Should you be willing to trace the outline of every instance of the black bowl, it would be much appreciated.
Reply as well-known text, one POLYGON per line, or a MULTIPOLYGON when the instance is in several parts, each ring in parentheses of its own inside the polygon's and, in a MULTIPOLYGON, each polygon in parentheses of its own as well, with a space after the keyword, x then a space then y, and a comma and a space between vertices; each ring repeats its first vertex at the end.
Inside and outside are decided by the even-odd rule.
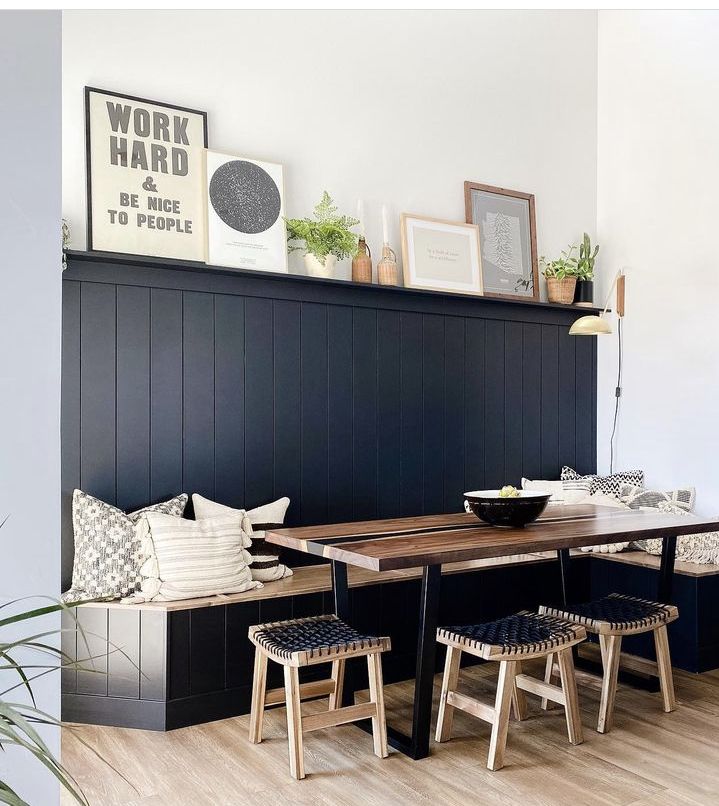
POLYGON ((521 490, 519 497, 509 498, 499 497, 499 490, 483 490, 464 493, 465 498, 472 512, 481 520, 493 526, 510 527, 522 527, 537 519, 544 510, 551 496, 545 493, 521 490))

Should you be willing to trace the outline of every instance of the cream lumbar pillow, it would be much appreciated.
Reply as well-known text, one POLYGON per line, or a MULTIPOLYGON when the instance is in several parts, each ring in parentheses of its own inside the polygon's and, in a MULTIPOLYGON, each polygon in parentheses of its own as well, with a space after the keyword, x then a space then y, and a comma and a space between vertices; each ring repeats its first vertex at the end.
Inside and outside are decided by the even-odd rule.
POLYGON ((551 495, 550 500, 551 503, 573 504, 586 497, 588 493, 588 487, 580 489, 570 489, 562 480, 532 480, 525 478, 521 478, 522 489, 537 492, 544 492, 551 495))
MULTIPOLYGON (((252 524, 251 545, 248 550, 251 556, 250 568, 253 579, 263 582, 275 581, 292 575, 292 570, 279 561, 278 548, 265 543, 265 529, 282 526, 290 501, 286 496, 273 502, 247 511, 247 516, 252 524)), ((193 494, 192 499, 195 516, 198 520, 224 515, 237 515, 243 511, 209 500, 198 494, 193 494)))
POLYGON ((168 601, 242 592, 255 588, 262 588, 262 583, 252 580, 246 549, 251 545, 251 526, 246 513, 242 510, 240 515, 224 516, 197 521, 156 513, 147 513, 139 522, 137 528, 143 562, 140 568, 142 582, 140 592, 128 600, 133 602, 152 601, 168 601))

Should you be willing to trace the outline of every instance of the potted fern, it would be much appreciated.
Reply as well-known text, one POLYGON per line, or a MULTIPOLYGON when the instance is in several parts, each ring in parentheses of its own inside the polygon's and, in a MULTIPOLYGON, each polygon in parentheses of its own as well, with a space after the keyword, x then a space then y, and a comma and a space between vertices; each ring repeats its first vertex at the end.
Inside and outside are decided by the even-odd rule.
POLYGON ((540 257, 540 265, 547 284, 548 298, 549 302, 568 304, 573 303, 577 279, 577 259, 574 253, 578 250, 576 246, 569 246, 567 250, 562 252, 559 258, 549 261, 545 257, 540 257))
POLYGON ((303 241, 305 253, 304 260, 309 275, 324 277, 331 277, 338 260, 353 257, 357 253, 358 237, 350 228, 359 223, 358 219, 337 214, 337 207, 328 193, 324 191, 322 198, 313 211, 314 218, 294 219, 285 219, 287 230, 288 248, 290 252, 303 249, 301 245, 291 244, 292 241, 303 241))
POLYGON ((593 305, 593 293, 594 265, 600 247, 596 244, 593 249, 591 243, 589 235, 585 232, 583 236, 583 240, 579 247, 579 257, 577 263, 577 280, 574 299, 574 304, 581 306, 590 307, 593 305))

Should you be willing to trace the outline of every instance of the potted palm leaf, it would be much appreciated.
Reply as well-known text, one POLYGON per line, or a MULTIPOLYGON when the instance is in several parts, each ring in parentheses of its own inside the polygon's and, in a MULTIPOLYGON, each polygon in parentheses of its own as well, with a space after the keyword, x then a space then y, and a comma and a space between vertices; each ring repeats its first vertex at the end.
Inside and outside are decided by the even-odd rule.
POLYGON ((301 245, 291 244, 290 241, 303 241, 305 252, 304 260, 308 273, 314 276, 329 277, 333 274, 337 261, 356 256, 358 244, 358 237, 350 228, 358 224, 359 220, 351 217, 337 214, 338 209, 326 190, 320 202, 314 208, 314 218, 294 219, 285 219, 287 230, 288 248, 290 252, 302 249, 301 245))
POLYGON ((573 303, 577 278, 577 259, 575 255, 577 246, 569 246, 567 250, 562 252, 560 257, 554 260, 548 260, 544 257, 540 257, 540 265, 547 284, 548 300, 555 303, 568 304, 573 303))
POLYGON ((579 306, 590 307, 593 305, 593 293, 594 265, 600 247, 596 244, 593 249, 591 243, 589 235, 585 232, 583 236, 583 240, 579 247, 579 257, 577 263, 577 280, 574 299, 574 304, 579 306))
MULTIPOLYGON (((89 806, 89 802, 72 776, 56 757, 41 735, 46 728, 60 728, 61 724, 55 717, 38 708, 33 691, 33 681, 62 668, 74 668, 89 672, 104 673, 95 669, 92 662, 101 656, 89 656, 80 662, 73 661, 57 645, 56 640, 61 630, 46 629, 42 621, 48 615, 63 611, 74 617, 73 610, 61 602, 49 598, 50 604, 23 610, 18 607, 23 600, 14 600, 0 605, 0 668, 9 673, 2 677, 3 687, 0 691, 0 750, 14 746, 32 756, 54 776, 78 804, 89 806)), ((7 781, 0 779, 0 803, 12 806, 31 806, 7 781)), ((75 733, 76 738, 93 754, 104 760, 87 742, 75 733)), ((136 789, 117 769, 109 765, 131 788, 136 789)), ((87 637, 77 624, 78 633, 87 645, 87 637)))

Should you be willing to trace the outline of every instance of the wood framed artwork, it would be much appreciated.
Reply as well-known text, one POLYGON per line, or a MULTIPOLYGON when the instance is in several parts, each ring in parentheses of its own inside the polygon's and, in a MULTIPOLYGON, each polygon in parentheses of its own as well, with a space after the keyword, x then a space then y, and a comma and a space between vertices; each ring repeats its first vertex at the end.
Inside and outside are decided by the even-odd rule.
POLYGON ((539 286, 534 195, 498 187, 467 181, 464 184, 466 221, 479 226, 484 294, 491 296, 539 300, 539 286))
POLYGON ((207 216, 206 262, 210 264, 267 271, 284 272, 288 271, 286 230, 284 216, 283 166, 207 150, 205 160, 204 185, 207 216))
POLYGON ((202 179, 203 152, 207 145, 207 112, 85 86, 87 210, 87 249, 199 261, 204 259, 204 213, 202 179))
POLYGON ((479 234, 478 227, 472 224, 454 222, 411 214, 403 213, 401 217, 401 226, 404 282, 405 286, 420 289, 482 295, 482 279, 479 234))

